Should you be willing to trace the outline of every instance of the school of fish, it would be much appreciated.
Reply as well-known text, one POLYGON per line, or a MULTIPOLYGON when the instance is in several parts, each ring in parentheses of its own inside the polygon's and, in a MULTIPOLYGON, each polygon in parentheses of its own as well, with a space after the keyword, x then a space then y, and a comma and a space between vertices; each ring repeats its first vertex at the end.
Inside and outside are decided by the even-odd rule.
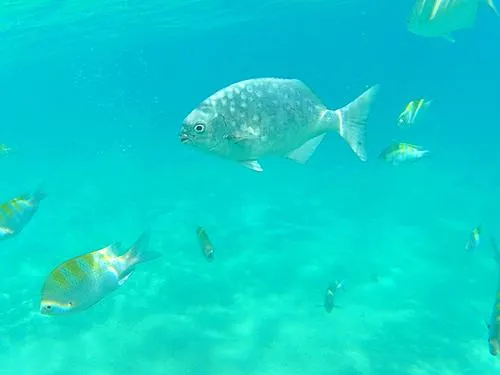
MULTIPOLYGON (((366 131, 371 108, 379 90, 378 84, 367 87, 348 103, 338 103, 330 108, 300 79, 265 77, 238 81, 215 91, 189 112, 180 125, 178 137, 181 143, 206 153, 231 161, 256 172, 263 172, 262 160, 268 157, 286 158, 300 164, 306 164, 328 133, 337 133, 360 161, 368 161, 366 131)), ((131 247, 123 251, 120 243, 112 243, 100 249, 84 253, 63 261, 49 272, 41 289, 39 309, 40 314, 54 316, 84 311, 98 303, 123 285, 135 271, 137 265, 160 258, 162 254, 148 249, 149 234, 146 230, 131 247)), ((416 0, 407 22, 407 30, 417 36, 440 38, 455 42, 454 32, 473 27, 480 6, 487 5, 499 16, 494 0, 416 0)), ((33 192, 21 194, 0 204, 0 240, 7 240, 20 234, 36 214, 47 195, 41 186, 33 192)), ((394 142, 381 151, 378 159, 394 166, 422 159, 430 153, 425 147, 406 142, 394 142)), ((496 356, 500 353, 500 252, 495 239, 491 237, 493 256, 498 266, 498 283, 490 320, 487 325, 489 354, 496 356)), ((429 109, 432 100, 420 97, 407 100, 394 125, 401 129, 409 129, 415 126, 429 109)), ((197 225, 195 233, 203 257, 210 263, 214 261, 215 249, 205 229, 197 225)), ((323 307, 328 314, 337 306, 335 299, 344 282, 328 283, 323 300, 323 307)), ((465 245, 465 250, 471 252, 481 245, 482 226, 476 226, 471 231, 465 245)), ((8 155, 12 149, 2 144, 0 148, 0 155, 8 155)))

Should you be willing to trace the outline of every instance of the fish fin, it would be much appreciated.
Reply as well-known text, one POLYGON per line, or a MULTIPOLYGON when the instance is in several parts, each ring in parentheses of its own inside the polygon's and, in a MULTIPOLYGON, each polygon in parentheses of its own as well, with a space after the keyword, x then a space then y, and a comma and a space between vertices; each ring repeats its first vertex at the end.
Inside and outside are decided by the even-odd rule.
POLYGON ((224 135, 224 138, 234 143, 235 144, 240 144, 246 141, 256 140, 258 137, 252 135, 244 134, 243 134, 239 132, 232 132, 234 133, 224 135))
POLYGON ((0 226, 0 237, 4 237, 2 236, 13 234, 13 230, 11 228, 4 226, 0 226))
POLYGON ((146 250, 148 246, 150 237, 148 230, 139 237, 131 248, 122 256, 127 264, 128 268, 130 268, 140 263, 156 259, 160 257, 161 253, 146 250))
POLYGON ((456 43, 456 41, 454 37, 450 34, 445 34, 447 35, 443 35, 442 38, 447 41, 451 43, 456 43))
POLYGON ((365 161, 367 160, 367 156, 365 148, 366 134, 366 124, 372 101, 379 89, 379 85, 375 85, 368 89, 349 104, 338 110, 334 111, 338 118, 336 126, 341 137, 344 138, 351 148, 359 158, 360 160, 365 161))
POLYGON ((239 163, 244 166, 248 168, 257 172, 263 172, 263 169, 260 164, 257 160, 248 160, 244 161, 240 161, 239 163))
POLYGON ((305 164, 313 154, 315 150, 319 145, 327 133, 324 133, 307 141, 298 148, 290 152, 286 157, 289 159, 301 164, 305 164))
POLYGON ((106 248, 106 250, 115 256, 119 256, 120 251, 121 247, 121 242, 115 242, 111 244, 106 248))
POLYGON ((129 270, 121 276, 119 280, 118 281, 118 285, 121 286, 125 283, 134 272, 134 270, 132 269, 130 270, 129 270))
POLYGON ((497 16, 500 16, 500 14, 493 0, 486 0, 487 5, 494 11, 497 16))

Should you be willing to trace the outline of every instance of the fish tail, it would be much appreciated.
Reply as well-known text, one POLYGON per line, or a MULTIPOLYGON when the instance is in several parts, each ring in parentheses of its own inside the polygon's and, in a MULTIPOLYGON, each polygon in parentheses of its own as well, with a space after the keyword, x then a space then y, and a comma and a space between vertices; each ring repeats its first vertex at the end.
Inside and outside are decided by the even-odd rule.
POLYGON ((131 248, 122 256, 128 268, 131 268, 138 264, 155 259, 161 256, 160 252, 146 251, 149 244, 150 236, 149 232, 147 230, 139 237, 131 248))
POLYGON ((356 155, 363 161, 367 161, 367 156, 365 147, 366 133, 366 125, 372 101, 379 89, 379 85, 375 85, 367 90, 346 106, 333 112, 335 113, 337 118, 335 128, 343 139, 347 142, 356 155))
POLYGON ((500 16, 500 14, 493 0, 486 0, 487 5, 495 12, 497 16, 500 16))

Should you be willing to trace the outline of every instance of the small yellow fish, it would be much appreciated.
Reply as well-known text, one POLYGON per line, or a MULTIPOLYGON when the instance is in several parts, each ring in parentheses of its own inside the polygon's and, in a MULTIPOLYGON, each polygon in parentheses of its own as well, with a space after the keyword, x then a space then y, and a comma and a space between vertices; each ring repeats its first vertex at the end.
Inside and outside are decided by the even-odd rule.
POLYGON ((0 154, 7 154, 12 150, 6 146, 7 145, 1 144, 0 145, 0 154))
POLYGON ((431 103, 431 101, 423 99, 420 99, 411 101, 407 104, 405 108, 399 116, 398 121, 398 127, 409 127, 414 124, 416 120, 418 115, 424 110, 428 108, 431 103))
POLYGON ((19 234, 25 227, 37 211, 40 203, 46 196, 41 187, 33 194, 24 194, 8 201, 0 205, 0 240, 7 239, 19 234))
POLYGON ((478 246, 480 242, 481 226, 478 226, 473 229, 471 233, 470 237, 467 242, 465 248, 465 250, 469 251, 474 249, 478 246))
POLYGON ((403 162, 420 159, 424 156, 429 153, 429 151, 419 146, 414 145, 407 143, 396 143, 391 145, 381 152, 379 158, 390 163, 394 165, 398 165, 403 162))
POLYGON ((214 248, 206 232, 202 227, 198 227, 196 231, 196 232, 200 246, 205 257, 209 262, 213 261, 214 257, 214 248))
POLYGON ((130 249, 122 255, 116 254, 120 249, 120 244, 116 243, 99 250, 78 256, 62 263, 51 272, 46 280, 42 289, 40 307, 40 312, 45 315, 58 315, 85 310, 94 305, 107 295, 124 284, 133 272, 136 265, 143 262, 158 258, 160 254, 153 252, 145 252, 149 241, 149 234, 144 232, 130 249))
POLYGON ((500 352, 500 251, 493 237, 491 237, 491 243, 494 251, 494 255, 499 269, 499 273, 496 292, 494 305, 492 311, 490 321, 487 325, 488 331, 488 337, 489 351, 492 356, 497 356, 500 352))

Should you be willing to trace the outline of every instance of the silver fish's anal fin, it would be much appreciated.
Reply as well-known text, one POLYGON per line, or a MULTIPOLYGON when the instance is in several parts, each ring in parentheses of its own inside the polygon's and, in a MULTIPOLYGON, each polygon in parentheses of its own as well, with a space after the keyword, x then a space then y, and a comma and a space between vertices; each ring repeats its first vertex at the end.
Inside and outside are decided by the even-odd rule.
POLYGON ((362 161, 367 161, 367 156, 365 147, 366 139, 366 125, 372 102, 379 89, 379 85, 375 85, 367 90, 353 101, 341 109, 333 111, 337 118, 335 126, 341 137, 348 143, 351 148, 362 161))
POLYGON ((244 161, 239 161, 239 163, 247 168, 248 168, 257 172, 263 172, 263 169, 260 164, 257 160, 248 160, 244 161))
POLYGON ((123 275, 121 275, 120 279, 118 281, 118 285, 121 286, 125 283, 134 272, 134 271, 132 268, 131 270, 127 270, 123 275))
POLYGON ((319 145, 322 141, 326 134, 324 133, 320 135, 305 142, 302 146, 290 152, 286 157, 289 159, 301 164, 305 164, 313 154, 315 150, 319 145))
POLYGON ((131 268, 138 264, 159 258, 161 255, 161 253, 152 251, 146 251, 149 243, 150 236, 148 230, 139 237, 131 248, 124 254, 119 258, 122 258, 127 266, 127 268, 131 268))

